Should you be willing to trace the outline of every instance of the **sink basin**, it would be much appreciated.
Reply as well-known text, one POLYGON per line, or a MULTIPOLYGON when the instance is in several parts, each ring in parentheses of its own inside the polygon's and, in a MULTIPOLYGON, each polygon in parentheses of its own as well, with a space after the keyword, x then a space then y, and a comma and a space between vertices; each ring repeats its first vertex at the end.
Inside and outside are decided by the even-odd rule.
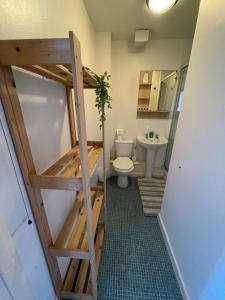
POLYGON ((152 177, 154 163, 155 161, 156 152, 161 148, 165 146, 168 142, 168 140, 167 139, 163 137, 159 137, 159 139, 150 139, 143 136, 138 136, 137 138, 137 142, 143 147, 146 149, 146 167, 145 176, 148 177, 152 177))
POLYGON ((147 138, 146 138, 143 136, 138 136, 137 139, 140 144, 145 148, 147 149, 151 149, 156 150, 164 146, 168 143, 168 141, 167 139, 163 137, 159 137, 159 139, 152 139, 154 140, 147 138))

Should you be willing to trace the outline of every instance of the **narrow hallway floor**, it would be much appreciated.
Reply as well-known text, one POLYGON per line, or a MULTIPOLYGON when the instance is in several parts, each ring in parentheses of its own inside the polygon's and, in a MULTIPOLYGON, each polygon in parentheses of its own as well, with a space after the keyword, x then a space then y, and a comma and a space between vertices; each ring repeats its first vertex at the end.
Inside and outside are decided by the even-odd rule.
POLYGON ((108 180, 107 187, 108 202, 107 207, 106 229, 98 278, 98 300, 183 300, 180 292, 166 248, 160 228, 156 217, 144 217, 136 178, 129 178, 129 187, 126 189, 117 188, 116 177, 113 177, 108 180))

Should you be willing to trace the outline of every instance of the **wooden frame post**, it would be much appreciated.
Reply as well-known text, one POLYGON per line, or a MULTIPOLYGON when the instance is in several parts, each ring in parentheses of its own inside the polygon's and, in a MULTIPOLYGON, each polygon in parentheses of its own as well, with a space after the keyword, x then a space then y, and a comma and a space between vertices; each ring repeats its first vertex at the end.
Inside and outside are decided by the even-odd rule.
POLYGON ((92 287, 94 299, 97 300, 97 277, 95 257, 94 238, 93 230, 92 209, 92 205, 90 195, 90 180, 88 168, 87 136, 86 134, 85 111, 84 103, 83 82, 83 76, 81 58, 81 52, 79 40, 76 37, 73 32, 69 32, 70 43, 71 51, 71 60, 73 75, 73 80, 74 94, 75 106, 77 122, 77 128, 78 136, 80 151, 80 156, 82 172, 83 191, 84 199, 84 203, 87 214, 87 229, 89 244, 90 259, 91 271, 90 269, 91 275, 92 287))
POLYGON ((54 287, 57 295, 59 298, 62 285, 62 280, 57 261, 55 257, 50 256, 48 248, 52 243, 51 235, 45 211, 42 197, 39 189, 33 189, 30 182, 29 175, 31 173, 35 175, 36 173, 28 138, 24 121, 18 97, 16 91, 16 87, 11 67, 9 66, 4 67, 0 65, 0 95, 7 121, 13 141, 20 167, 24 180, 25 185, 29 198, 34 217, 45 256, 54 287))
POLYGON ((72 147, 75 147, 76 145, 76 136, 75 119, 75 115, 73 101, 72 88, 68 87, 66 87, 67 97, 67 105, 68 111, 69 123, 71 139, 71 143, 72 147))

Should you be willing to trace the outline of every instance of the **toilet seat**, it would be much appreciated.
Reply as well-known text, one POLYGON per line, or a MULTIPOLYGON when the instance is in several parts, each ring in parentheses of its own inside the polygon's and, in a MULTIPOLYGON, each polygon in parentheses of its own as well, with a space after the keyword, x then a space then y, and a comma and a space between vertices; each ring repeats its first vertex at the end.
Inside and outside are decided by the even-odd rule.
POLYGON ((131 172, 134 168, 133 162, 130 158, 126 157, 120 157, 116 158, 113 162, 113 166, 116 171, 121 172, 131 172))

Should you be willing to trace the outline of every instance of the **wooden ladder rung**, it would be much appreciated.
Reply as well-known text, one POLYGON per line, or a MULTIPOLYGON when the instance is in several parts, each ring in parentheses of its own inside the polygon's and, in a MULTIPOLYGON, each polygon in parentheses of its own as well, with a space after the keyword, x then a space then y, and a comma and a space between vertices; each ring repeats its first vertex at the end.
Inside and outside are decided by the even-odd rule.
MULTIPOLYGON (((80 211, 78 215, 78 211, 81 207, 83 200, 83 196, 80 192, 74 205, 67 219, 64 224, 63 228, 58 237, 54 245, 49 248, 51 255, 56 256, 67 257, 71 257, 85 259, 89 259, 90 255, 88 251, 88 236, 86 230, 86 219, 84 206, 80 211)), ((93 197, 95 196, 92 210, 93 224, 93 232, 95 233, 101 209, 103 201, 104 195, 102 191, 95 192, 91 190, 91 196, 93 197)))

